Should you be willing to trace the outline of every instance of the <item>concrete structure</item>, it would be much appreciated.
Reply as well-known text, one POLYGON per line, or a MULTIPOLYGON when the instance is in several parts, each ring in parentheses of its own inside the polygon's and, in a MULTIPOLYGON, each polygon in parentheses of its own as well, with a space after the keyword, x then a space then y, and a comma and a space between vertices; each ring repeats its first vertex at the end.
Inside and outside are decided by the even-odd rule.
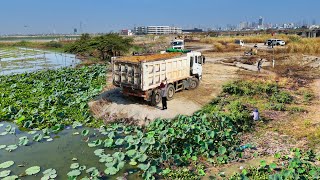
POLYGON ((134 31, 133 29, 134 34, 139 35, 147 34, 147 28, 144 26, 140 26, 138 27, 134 27, 134 31))
POLYGON ((139 27, 134 27, 134 33, 138 35, 147 34, 159 34, 157 35, 166 34, 180 34, 182 33, 182 29, 178 27, 164 26, 150 26, 144 27, 146 26, 143 26, 139 27))
POLYGON ((124 29, 120 31, 120 35, 131 36, 133 35, 133 32, 132 31, 127 29, 124 29))

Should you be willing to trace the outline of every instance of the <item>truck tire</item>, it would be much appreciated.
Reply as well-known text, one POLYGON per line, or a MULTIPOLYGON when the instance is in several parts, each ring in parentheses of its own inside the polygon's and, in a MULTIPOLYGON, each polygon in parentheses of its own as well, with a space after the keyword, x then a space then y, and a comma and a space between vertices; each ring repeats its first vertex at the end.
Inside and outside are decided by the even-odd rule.
POLYGON ((189 87, 189 88, 187 89, 192 90, 197 88, 199 84, 199 80, 196 78, 192 78, 191 80, 190 78, 189 84, 190 82, 189 87))
POLYGON ((161 102, 161 95, 160 90, 157 90, 153 91, 153 92, 151 96, 151 105, 154 106, 155 106, 161 102))
POLYGON ((175 89, 173 85, 171 84, 170 84, 167 89, 167 99, 168 101, 172 100, 175 93, 175 89))

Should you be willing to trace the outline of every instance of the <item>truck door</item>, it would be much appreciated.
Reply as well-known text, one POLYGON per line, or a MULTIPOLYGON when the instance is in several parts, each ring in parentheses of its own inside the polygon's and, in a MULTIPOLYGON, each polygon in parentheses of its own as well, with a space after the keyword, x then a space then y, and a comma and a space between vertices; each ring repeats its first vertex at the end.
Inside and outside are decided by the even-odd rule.
POLYGON ((195 75, 198 74, 199 68, 198 60, 198 56, 194 55, 193 54, 190 58, 190 62, 191 70, 192 70, 191 75, 195 75))

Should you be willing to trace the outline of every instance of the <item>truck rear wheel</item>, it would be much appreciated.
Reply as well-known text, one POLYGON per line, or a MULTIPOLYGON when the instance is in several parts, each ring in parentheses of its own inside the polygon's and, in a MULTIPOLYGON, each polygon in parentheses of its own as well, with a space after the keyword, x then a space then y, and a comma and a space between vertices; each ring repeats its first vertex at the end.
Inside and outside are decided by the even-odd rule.
POLYGON ((151 105, 154 106, 155 106, 161 102, 161 97, 160 90, 156 90, 154 91, 153 92, 151 98, 151 105))
POLYGON ((199 84, 199 80, 197 78, 194 78, 190 79, 190 80, 189 84, 190 82, 189 87, 188 89, 192 90, 197 88, 199 84))
POLYGON ((167 89, 167 99, 168 101, 172 100, 175 93, 175 89, 173 85, 171 84, 170 84, 167 89))

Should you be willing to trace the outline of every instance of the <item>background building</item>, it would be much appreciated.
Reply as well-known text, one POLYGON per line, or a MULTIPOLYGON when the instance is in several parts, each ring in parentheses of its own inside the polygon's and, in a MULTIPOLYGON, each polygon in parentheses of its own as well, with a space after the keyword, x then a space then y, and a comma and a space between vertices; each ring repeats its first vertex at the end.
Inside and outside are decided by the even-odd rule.
POLYGON ((182 29, 180 27, 162 26, 150 26, 144 27, 146 26, 141 26, 139 27, 134 27, 134 32, 136 35, 151 34, 178 34, 182 33, 182 29))

